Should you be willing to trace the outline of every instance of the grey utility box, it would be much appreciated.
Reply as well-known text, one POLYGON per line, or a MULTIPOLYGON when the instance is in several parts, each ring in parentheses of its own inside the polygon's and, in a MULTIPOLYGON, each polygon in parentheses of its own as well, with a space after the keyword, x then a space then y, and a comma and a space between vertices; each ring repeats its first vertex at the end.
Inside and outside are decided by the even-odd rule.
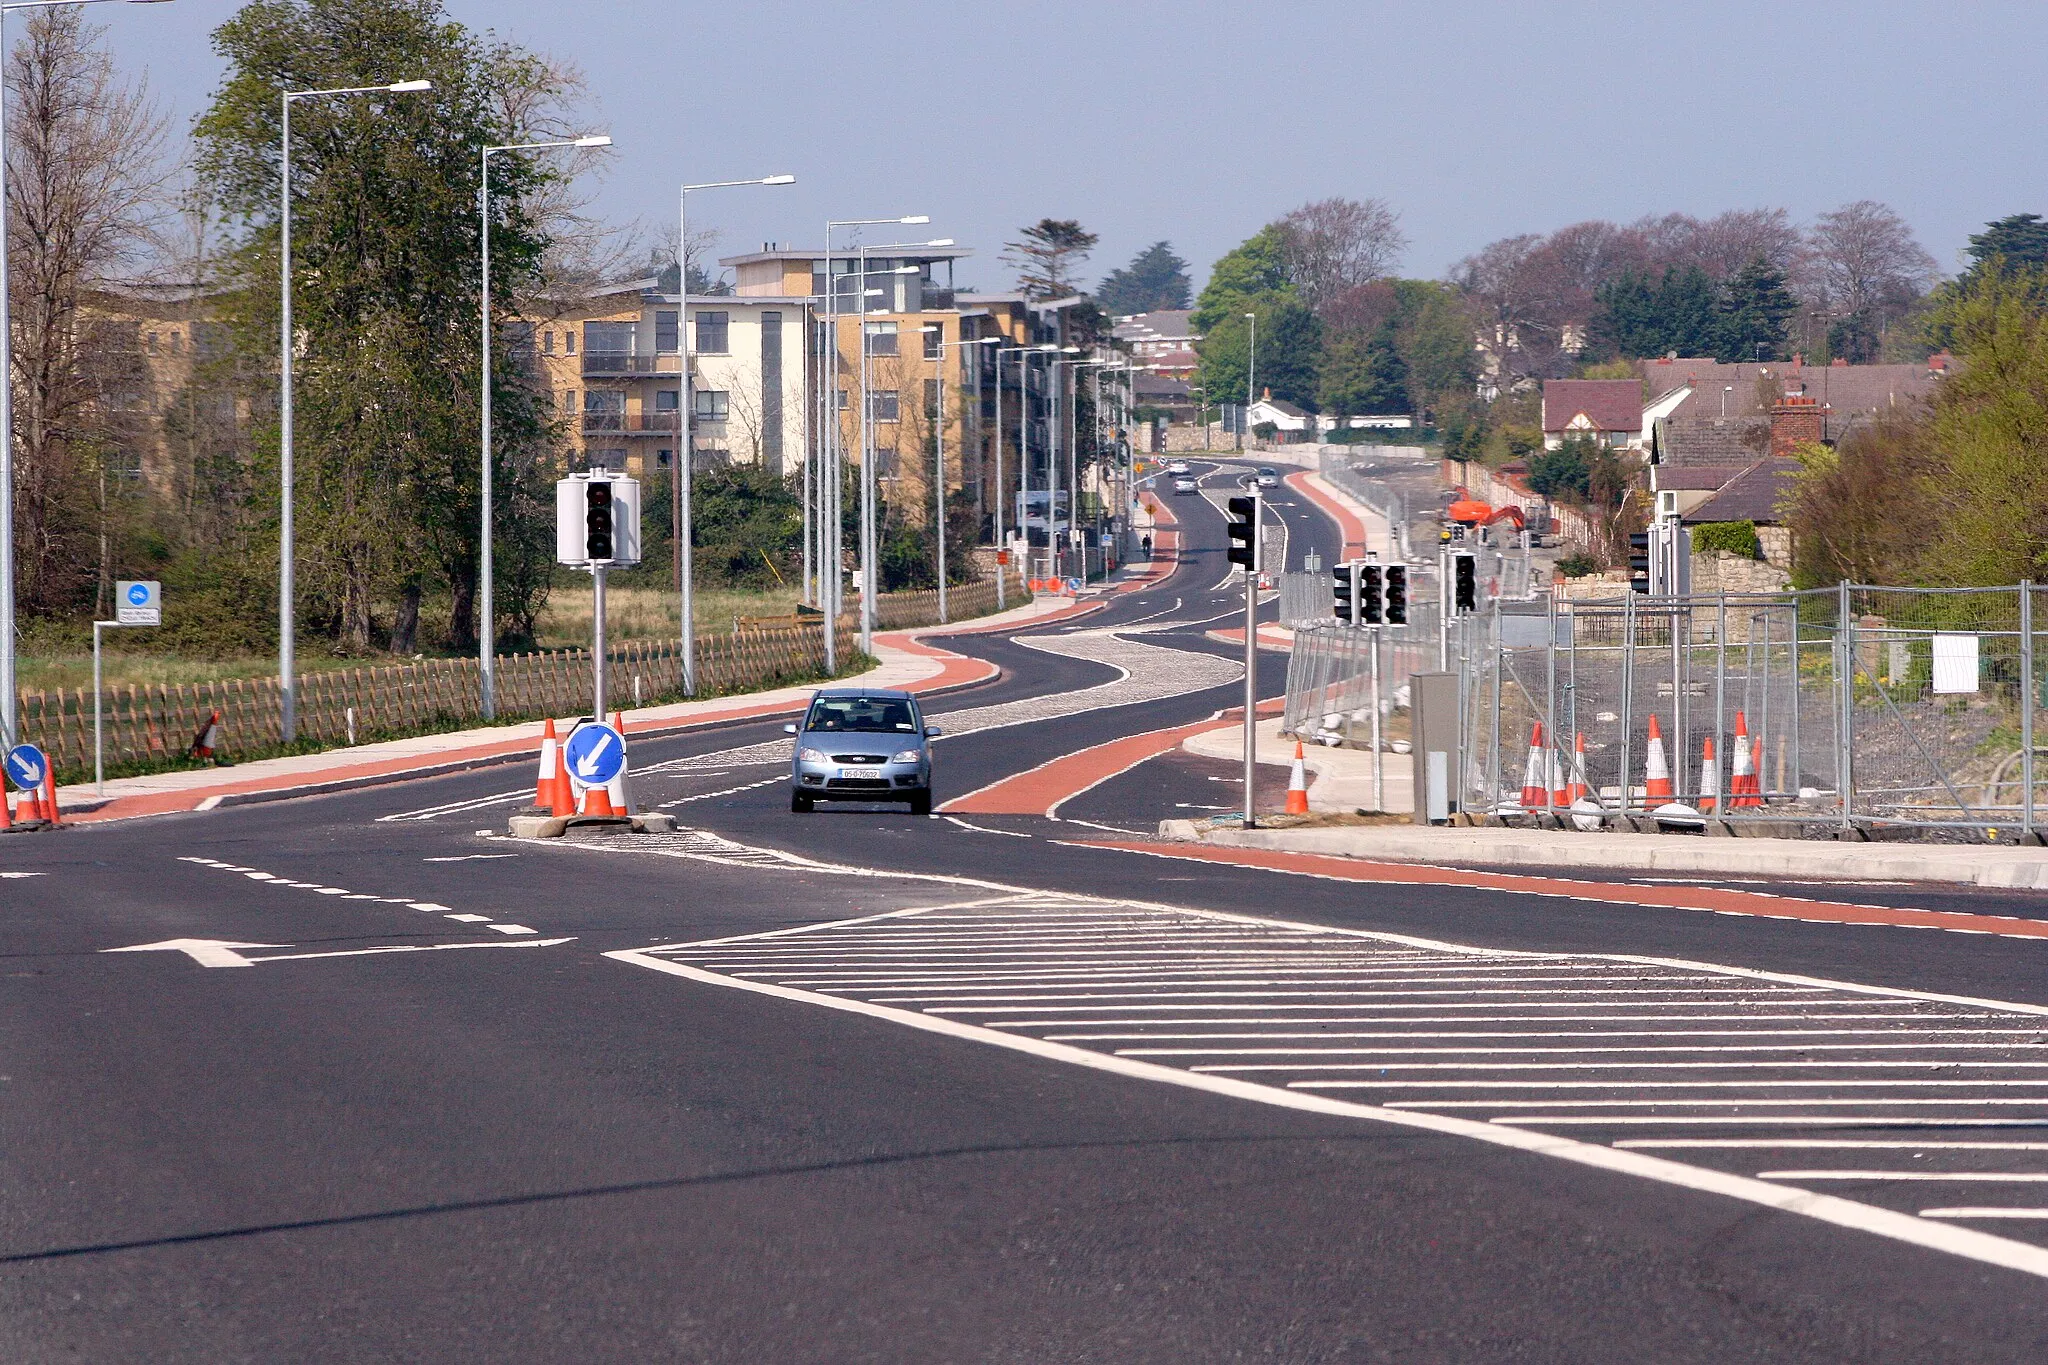
POLYGON ((1453 672, 1413 673, 1409 679, 1413 773, 1413 820, 1418 824, 1446 822, 1458 805, 1450 778, 1457 770, 1460 717, 1458 678, 1453 672))

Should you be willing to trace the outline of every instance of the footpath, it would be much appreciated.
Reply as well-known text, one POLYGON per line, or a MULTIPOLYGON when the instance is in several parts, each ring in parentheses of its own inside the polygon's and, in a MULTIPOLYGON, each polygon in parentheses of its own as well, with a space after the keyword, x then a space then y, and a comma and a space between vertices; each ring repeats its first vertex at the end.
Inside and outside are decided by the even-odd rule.
MULTIPOLYGON (((319 753, 258 760, 232 767, 180 771, 108 780, 103 798, 87 783, 58 788, 59 807, 66 823, 92 823, 298 797, 503 764, 537 754, 545 722, 531 721, 328 750, 319 753)), ((1069 619, 1099 609, 1101 603, 1043 596, 1024 606, 958 625, 936 625, 875 635, 876 668, 830 685, 860 685, 934 695, 984 682, 1000 674, 997 666, 924 643, 922 636, 990 633, 1069 619)), ((819 682, 767 691, 623 710, 629 736, 661 735, 728 722, 792 714, 803 709, 819 682)))

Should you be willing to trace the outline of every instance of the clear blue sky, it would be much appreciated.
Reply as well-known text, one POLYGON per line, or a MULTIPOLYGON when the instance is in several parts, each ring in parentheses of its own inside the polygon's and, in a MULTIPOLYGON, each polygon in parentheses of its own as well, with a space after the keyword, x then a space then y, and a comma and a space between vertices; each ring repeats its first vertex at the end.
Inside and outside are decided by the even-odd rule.
MULTIPOLYGON (((692 208, 722 230, 721 255, 771 239, 814 244, 825 219, 929 212, 931 232, 977 248, 960 282, 995 289, 1009 280, 995 256, 1017 225, 1047 216, 1077 218, 1103 238, 1091 268, 1099 275, 1156 238, 1169 238, 1202 277, 1212 259, 1289 206, 1328 195, 1387 198, 1413 240, 1404 272, 1431 277, 1492 238, 1591 218, 1783 205, 1801 219, 1860 197, 1891 202, 1946 269, 1982 222, 2014 211, 2048 212, 2041 73, 2048 68, 2048 3, 2004 0, 1949 6, 1879 0, 1814 4, 1452 0, 1396 5, 1339 0, 1246 4, 1239 0, 1043 0, 1006 4, 888 0, 830 6, 775 0, 710 4, 657 0, 446 0, 451 17, 581 65, 618 150, 596 205, 610 219, 667 221, 678 182, 794 172, 798 186, 707 193, 692 208)), ((172 5, 95 7, 123 64, 147 74, 181 128, 204 103, 221 71, 207 38, 236 0, 177 0, 172 5)))

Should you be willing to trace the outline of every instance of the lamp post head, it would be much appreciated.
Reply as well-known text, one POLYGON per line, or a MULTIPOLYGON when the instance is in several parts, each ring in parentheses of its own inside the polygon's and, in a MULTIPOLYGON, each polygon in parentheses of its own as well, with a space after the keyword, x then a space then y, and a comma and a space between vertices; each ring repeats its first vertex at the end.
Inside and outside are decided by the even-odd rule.
POLYGON ((955 245, 955 239, 947 238, 929 240, 923 244, 925 247, 932 248, 950 247, 955 245))
POLYGON ((575 139, 572 145, 578 148, 588 148, 607 147, 612 145, 612 138, 608 135, 591 135, 575 139))
POLYGON ((911 215, 898 218, 896 222, 907 225, 914 225, 927 224, 931 221, 928 215, 911 215))
POLYGON ((434 87, 432 81, 423 79, 392 83, 386 87, 387 91, 393 93, 411 93, 431 91, 434 87))
POLYGON ((795 175, 783 174, 769 176, 760 180, 758 184, 771 186, 793 184, 796 180, 795 175))

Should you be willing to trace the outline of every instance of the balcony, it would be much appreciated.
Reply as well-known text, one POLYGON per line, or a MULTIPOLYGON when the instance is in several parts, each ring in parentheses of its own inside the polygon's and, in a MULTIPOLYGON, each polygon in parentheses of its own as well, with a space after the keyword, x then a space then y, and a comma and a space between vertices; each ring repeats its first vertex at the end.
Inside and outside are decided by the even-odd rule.
POLYGON ((585 436, 650 435, 673 434, 679 429, 679 414, 675 412, 630 413, 602 411, 586 411, 581 414, 581 432, 585 436))
POLYGON ((661 355, 625 352, 585 351, 580 358, 580 373, 585 378, 645 376, 660 373, 674 373, 677 369, 677 357, 672 353, 661 355))

